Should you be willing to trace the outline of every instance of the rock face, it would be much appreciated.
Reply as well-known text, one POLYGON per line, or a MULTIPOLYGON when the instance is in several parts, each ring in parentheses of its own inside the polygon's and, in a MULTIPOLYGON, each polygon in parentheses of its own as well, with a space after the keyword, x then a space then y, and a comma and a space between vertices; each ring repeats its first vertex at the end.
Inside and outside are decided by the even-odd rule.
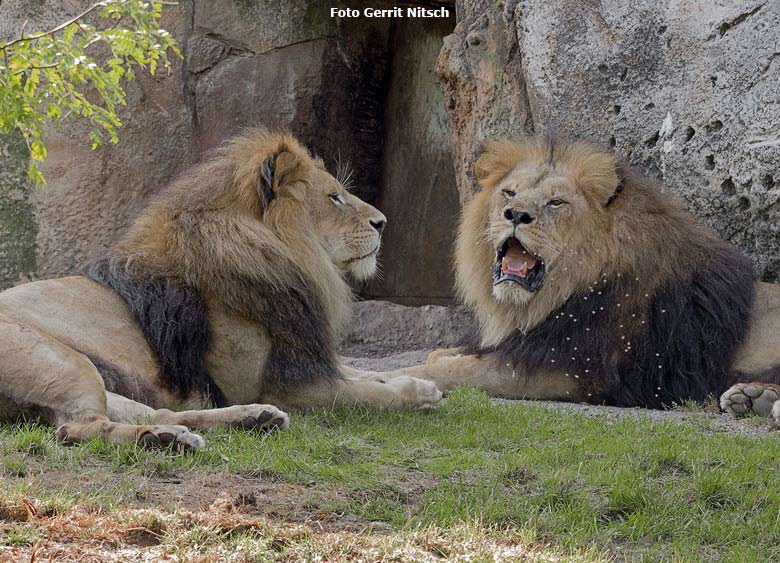
POLYGON ((383 356, 401 351, 428 350, 457 346, 472 334, 475 328, 471 316, 460 308, 432 305, 417 307, 409 307, 383 301, 361 301, 353 304, 353 320, 341 341, 340 352, 345 355, 358 357, 367 356, 383 356))
POLYGON ((473 165, 478 155, 482 142, 500 136, 512 136, 532 130, 533 126, 525 86, 522 62, 509 9, 502 11, 499 3, 488 1, 464 1, 457 4, 458 24, 453 34, 445 38, 438 60, 437 69, 450 118, 455 171, 461 202, 467 201, 476 188, 473 173, 473 165))
POLYGON ((186 45, 188 82, 194 121, 194 141, 201 155, 244 127, 260 124, 275 128, 289 129, 324 159, 332 170, 339 159, 352 165, 356 194, 374 203, 378 199, 382 159, 383 115, 389 78, 389 38, 391 21, 386 19, 339 19, 330 17, 331 2, 298 0, 283 2, 195 1, 192 32, 186 45))
MULTIPOLYGON (((119 114, 124 126, 120 130, 121 143, 94 151, 90 150, 87 138, 88 128, 76 120, 65 122, 62 128, 49 128, 46 133, 48 159, 42 168, 48 183, 45 187, 34 188, 21 179, 17 188, 30 203, 30 226, 20 231, 11 224, 10 239, 23 241, 33 237, 26 251, 32 254, 27 263, 37 264, 32 273, 41 278, 58 276, 74 272, 81 263, 103 251, 119 237, 152 196, 174 176, 194 161, 191 146, 191 113, 186 104, 185 91, 181 86, 183 62, 173 57, 170 75, 162 71, 152 78, 146 72, 138 72, 138 80, 126 85, 128 104, 119 114)), ((28 20, 27 31, 49 29, 88 6, 92 2, 26 2, 18 0, 3 3, 0 29, 5 37, 17 36, 24 21, 28 20)), ((163 26, 181 41, 188 35, 187 23, 191 16, 191 5, 181 3, 165 10, 163 26)), ((26 278, 23 268, 1 280, 3 287, 26 278)), ((26 154, 15 160, 22 171, 26 165, 26 154)), ((10 226, 0 217, 4 228, 10 226)))
POLYGON ((613 148, 646 173, 661 180, 667 189, 683 197, 694 214, 751 255, 762 278, 772 281, 780 277, 780 97, 780 3, 758 0, 661 2, 645 0, 627 3, 572 0, 464 0, 457 3, 459 23, 453 35, 446 39, 437 67, 448 102, 459 190, 463 201, 475 191, 471 166, 482 140, 501 135, 520 135, 526 132, 554 132, 567 138, 588 139, 613 148))
POLYGON ((37 228, 30 199, 30 187, 27 177, 28 155, 27 148, 20 134, 0 135, 0 287, 10 286, 32 276, 36 270, 35 240, 37 228))

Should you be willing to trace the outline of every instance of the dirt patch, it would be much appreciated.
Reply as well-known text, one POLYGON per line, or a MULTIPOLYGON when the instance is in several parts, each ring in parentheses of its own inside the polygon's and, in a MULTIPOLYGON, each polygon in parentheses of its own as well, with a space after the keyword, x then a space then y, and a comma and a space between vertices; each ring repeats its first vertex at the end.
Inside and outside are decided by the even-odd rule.
MULTIPOLYGON (((102 495, 111 497, 112 501, 133 509, 154 508, 163 510, 201 512, 218 505, 246 515, 275 521, 306 524, 322 531, 359 531, 388 528, 388 523, 364 520, 340 510, 352 501, 360 501, 366 491, 357 492, 330 484, 299 484, 223 471, 194 470, 161 477, 152 477, 135 474, 122 474, 119 483, 105 467, 83 472, 50 468, 40 463, 40 467, 31 467, 29 473, 46 477, 34 479, 42 490, 51 493, 66 490, 91 504, 102 495), (114 484, 119 489, 116 493, 109 488, 114 484)), ((29 506, 0 506, 0 521, 27 521, 30 516, 29 506)), ((411 490, 403 495, 406 502, 414 503, 421 491, 411 490)), ((398 489, 401 495, 408 487, 400 482, 398 489)))
POLYGON ((269 481, 265 479, 225 472, 214 473, 199 472, 184 474, 180 479, 150 480, 143 484, 141 490, 146 498, 135 506, 140 507, 154 506, 195 511, 202 511, 217 505, 252 516, 261 516, 271 520, 312 525, 323 531, 358 531, 381 526, 332 509, 348 503, 352 495, 348 490, 333 485, 298 484, 269 481))

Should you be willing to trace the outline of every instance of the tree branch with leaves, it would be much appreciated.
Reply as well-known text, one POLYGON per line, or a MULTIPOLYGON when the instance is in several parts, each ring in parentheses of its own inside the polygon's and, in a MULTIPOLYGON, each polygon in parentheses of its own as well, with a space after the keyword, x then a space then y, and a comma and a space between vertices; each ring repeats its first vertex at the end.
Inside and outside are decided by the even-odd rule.
POLYGON ((122 83, 135 77, 135 67, 146 69, 153 76, 160 66, 170 69, 169 52, 182 56, 171 34, 159 27, 163 5, 173 2, 134 0, 103 0, 94 4, 69 20, 48 30, 25 35, 25 22, 18 38, 0 43, 0 132, 20 131, 27 143, 31 157, 28 174, 37 184, 46 183, 38 165, 47 158, 43 135, 46 122, 58 122, 70 116, 83 118, 91 124, 89 138, 93 149, 102 145, 107 139, 114 143, 118 142, 117 128, 122 126, 116 108, 126 104, 126 95, 122 83))

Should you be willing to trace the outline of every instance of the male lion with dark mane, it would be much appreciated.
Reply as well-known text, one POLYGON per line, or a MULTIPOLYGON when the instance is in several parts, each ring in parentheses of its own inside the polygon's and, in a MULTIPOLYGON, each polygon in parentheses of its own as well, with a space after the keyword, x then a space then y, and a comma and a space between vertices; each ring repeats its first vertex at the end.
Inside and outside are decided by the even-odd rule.
POLYGON ((619 162, 614 155, 584 143, 556 143, 546 139, 531 139, 519 142, 491 142, 476 164, 476 176, 483 189, 465 206, 456 247, 456 282, 460 297, 474 311, 479 323, 478 341, 465 348, 433 352, 425 364, 403 373, 432 380, 444 391, 462 384, 475 385, 498 397, 562 400, 660 409, 687 400, 702 401, 729 388, 721 397, 722 407, 738 415, 751 410, 780 420, 780 313, 780 286, 754 282, 751 262, 736 249, 699 224, 669 195, 619 162))
POLYGON ((333 340, 347 319, 351 294, 345 275, 364 279, 374 274, 385 217, 376 209, 357 198, 292 136, 256 129, 227 143, 216 155, 173 183, 142 215, 109 254, 88 264, 81 276, 25 284, 0 293, 0 421, 29 412, 59 426, 57 436, 68 443, 101 435, 115 442, 136 441, 144 445, 174 444, 201 449, 204 439, 193 431, 225 424, 269 430, 288 426, 288 416, 278 408, 310 407, 360 403, 372 407, 428 407, 442 398, 434 384, 406 376, 381 383, 338 363, 333 340), (197 409, 175 412, 165 407, 197 409))

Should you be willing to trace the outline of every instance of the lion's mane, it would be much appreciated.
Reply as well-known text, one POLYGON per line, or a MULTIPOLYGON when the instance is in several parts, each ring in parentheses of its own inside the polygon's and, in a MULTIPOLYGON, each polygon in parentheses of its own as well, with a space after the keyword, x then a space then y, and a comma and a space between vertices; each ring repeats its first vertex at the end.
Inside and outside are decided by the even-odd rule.
POLYGON ((264 325, 272 341, 264 379, 266 385, 286 390, 318 379, 339 378, 333 340, 346 319, 352 291, 306 224, 305 201, 293 196, 277 197, 271 207, 269 201, 277 184, 307 183, 314 167, 322 167, 321 161, 310 156, 307 150, 290 135, 255 129, 231 140, 207 160, 171 184, 133 225, 126 236, 109 254, 86 265, 84 275, 117 291, 126 301, 158 358, 163 382, 182 397, 196 390, 218 405, 225 401, 204 365, 209 339, 208 305, 217 302, 233 313, 264 325))
POLYGON ((456 276, 459 293, 480 320, 479 353, 492 353, 532 374, 556 369, 580 380, 594 401, 623 406, 663 407, 684 399, 702 400, 725 389, 730 380, 729 367, 747 332, 753 297, 753 272, 750 260, 693 219, 673 197, 604 151, 583 143, 566 144, 536 139, 518 143, 502 142, 489 145, 476 170, 483 189, 465 208, 456 249, 456 276), (572 245, 576 249, 566 275, 549 276, 541 290, 524 307, 499 302, 492 297, 491 267, 496 251, 486 239, 489 194, 516 165, 527 159, 545 160, 560 170, 567 170, 589 200, 592 214, 572 245))

